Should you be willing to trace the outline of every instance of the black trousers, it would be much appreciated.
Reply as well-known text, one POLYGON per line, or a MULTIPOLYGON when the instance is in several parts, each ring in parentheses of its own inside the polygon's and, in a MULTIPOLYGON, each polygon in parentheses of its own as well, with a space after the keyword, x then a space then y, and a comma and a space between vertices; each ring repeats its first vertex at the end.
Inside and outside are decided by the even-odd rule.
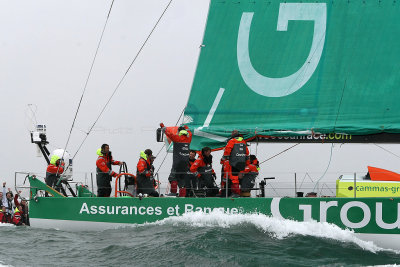
POLYGON ((184 169, 181 169, 177 170, 173 168, 172 167, 171 172, 169 178, 168 177, 169 182, 175 181, 179 182, 178 183, 179 188, 183 188, 186 187, 187 181, 186 183, 186 179, 188 168, 184 169))
POLYGON ((155 190, 154 185, 154 179, 147 177, 143 175, 138 175, 137 178, 137 187, 138 187, 137 191, 138 193, 147 194, 150 196, 157 197, 159 196, 158 192, 155 190))
POLYGON ((110 196, 112 191, 111 184, 111 176, 105 173, 99 173, 101 174, 97 174, 96 180, 97 184, 97 196, 100 197, 108 197, 110 196))

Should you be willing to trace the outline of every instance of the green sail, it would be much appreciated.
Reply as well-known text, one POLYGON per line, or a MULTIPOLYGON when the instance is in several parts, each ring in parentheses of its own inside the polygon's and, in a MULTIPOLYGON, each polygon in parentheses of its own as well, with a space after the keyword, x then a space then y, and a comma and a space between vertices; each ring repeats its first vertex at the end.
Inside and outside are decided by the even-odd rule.
POLYGON ((199 60, 185 115, 186 122, 195 133, 191 148, 198 149, 206 145, 215 148, 224 146, 224 142, 232 130, 239 129, 248 139, 257 135, 276 135, 280 136, 303 135, 311 133, 343 133, 351 135, 367 135, 379 133, 400 133, 400 4, 394 1, 362 0, 319 1, 306 3, 302 1, 286 3, 274 0, 234 1, 211 0, 207 23, 199 60))

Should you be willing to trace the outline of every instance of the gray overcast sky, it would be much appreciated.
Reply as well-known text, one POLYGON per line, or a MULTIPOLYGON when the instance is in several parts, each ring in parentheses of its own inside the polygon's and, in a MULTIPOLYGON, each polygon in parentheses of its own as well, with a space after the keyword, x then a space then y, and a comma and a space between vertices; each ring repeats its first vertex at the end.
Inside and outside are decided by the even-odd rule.
MULTIPOLYGON (((0 179, 13 185, 14 171, 31 171, 44 175, 46 164, 43 158, 36 158, 36 147, 30 143, 29 131, 30 123, 26 116, 27 104, 36 104, 38 122, 47 125, 50 150, 64 147, 89 69, 111 2, 102 0, 84 1, 10 1, 0 0, 0 86, 1 90, 0 109, 2 148, 0 168, 0 179)), ((131 172, 135 174, 139 151, 148 148, 157 153, 163 144, 155 142, 155 130, 161 121, 168 125, 174 125, 187 101, 197 62, 209 5, 209 0, 174 0, 144 49, 74 161, 74 171, 78 180, 82 180, 82 172, 95 171, 96 151, 102 143, 109 143, 115 159, 126 161, 131 172)), ((114 89, 168 2, 163 0, 141 1, 115 0, 111 14, 68 149, 73 154, 114 89)), ((314 179, 320 177, 329 163, 331 144, 300 145, 262 165, 261 177, 276 176, 278 181, 291 180, 294 172, 312 172, 314 179)), ((399 159, 374 145, 334 145, 330 167, 324 181, 334 181, 341 173, 366 172, 367 165, 385 168, 400 173, 399 159)), ((291 144, 265 144, 257 146, 258 156, 261 161, 291 146, 291 144)), ((172 161, 169 156, 160 171, 162 181, 166 181, 172 161)), ((400 147, 396 145, 383 145, 387 149, 400 156, 400 147)), ((220 169, 219 161, 220 153, 215 153, 214 169, 219 173, 220 169)), ((165 154, 164 150, 156 160, 157 169, 165 154)), ((256 149, 253 144, 250 149, 255 153, 256 149)))

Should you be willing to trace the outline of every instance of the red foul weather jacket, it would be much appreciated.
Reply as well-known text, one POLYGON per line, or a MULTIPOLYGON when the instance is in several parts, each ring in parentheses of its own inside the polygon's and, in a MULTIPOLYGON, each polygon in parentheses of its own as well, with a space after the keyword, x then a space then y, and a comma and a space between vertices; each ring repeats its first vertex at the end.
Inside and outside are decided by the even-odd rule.
MULTIPOLYGON (((200 154, 199 156, 190 167, 190 171, 198 177, 200 177, 202 173, 202 169, 206 168, 207 166, 203 159, 203 156, 200 154)), ((215 173, 213 169, 212 170, 213 175, 215 173)))
POLYGON ((96 165, 99 170, 103 173, 107 173, 112 176, 115 177, 117 176, 117 173, 116 173, 110 169, 111 167, 111 165, 118 165, 121 163, 118 161, 114 161, 112 158, 112 156, 106 155, 101 155, 103 156, 99 156, 96 162, 96 165))
POLYGON ((137 174, 140 175, 145 175, 147 177, 151 177, 152 173, 151 172, 151 164, 148 158, 146 161, 144 158, 140 158, 137 165, 137 174))
POLYGON ((187 172, 189 160, 190 145, 192 138, 192 133, 186 125, 185 128, 189 135, 179 135, 178 127, 166 127, 165 132, 166 136, 173 142, 173 160, 172 169, 176 172, 183 172, 181 173, 187 172))
POLYGON ((65 164, 63 162, 61 166, 58 166, 51 164, 48 165, 46 172, 53 174, 56 174, 58 170, 58 174, 62 174, 63 173, 65 164))

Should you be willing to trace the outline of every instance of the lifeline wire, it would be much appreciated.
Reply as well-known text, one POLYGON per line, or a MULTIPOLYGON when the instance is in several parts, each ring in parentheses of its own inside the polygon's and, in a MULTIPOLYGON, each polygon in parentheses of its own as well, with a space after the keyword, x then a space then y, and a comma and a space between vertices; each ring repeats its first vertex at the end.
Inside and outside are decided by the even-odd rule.
POLYGON ((87 134, 74 155, 73 160, 78 153, 84 143, 94 127, 106 108, 125 78, 127 74, 138 57, 144 47, 161 20, 167 10, 172 2, 172 0, 170 0, 170 1, 159 18, 149 34, 139 50, 124 74, 106 103, 97 118, 93 124, 90 128, 87 134))
MULTIPOLYGON (((337 122, 339 114, 340 114, 340 110, 343 99, 344 92, 346 87, 347 79, 348 78, 346 78, 343 85, 342 90, 341 98, 340 100, 338 109, 335 121, 333 132, 335 132, 337 122)), ((319 185, 319 181, 324 177, 328 170, 330 166, 333 152, 333 143, 332 143, 330 152, 330 156, 328 164, 324 172, 320 178, 317 181, 313 189, 314 192, 316 187, 319 185)))
POLYGON ((287 151, 300 144, 301 143, 298 143, 284 150, 277 154, 276 154, 273 156, 267 159, 260 163, 258 164, 260 165, 273 158, 287 151))
MULTIPOLYGON (((92 61, 88 75, 84 85, 83 91, 74 117, 70 130, 65 147, 63 152, 62 159, 64 158, 64 155, 68 145, 77 116, 88 84, 89 80, 90 79, 94 64, 96 60, 99 48, 102 41, 103 37, 109 18, 111 11, 113 6, 114 0, 111 3, 107 17, 97 46, 94 57, 92 61)), ((57 170, 57 174, 58 174, 61 164, 60 164, 57 170)))
POLYGON ((385 151, 397 157, 398 158, 400 158, 400 156, 390 151, 379 145, 375 143, 373 144, 385 151))
MULTIPOLYGON (((336 127, 337 121, 339 116, 342 103, 345 89, 346 87, 347 81, 347 77, 345 78, 344 84, 342 88, 342 92, 337 113, 335 120, 333 131, 334 133, 336 129, 336 127)), ((332 143, 330 155, 330 158, 327 167, 324 172, 322 176, 318 179, 315 186, 314 187, 313 191, 314 191, 316 186, 318 185, 320 180, 323 178, 330 166, 332 157, 333 143, 332 143)), ((360 19, 358 23, 359 26, 361 21, 361 16, 360 19)), ((355 47, 355 45, 353 48, 354 51, 355 47)))

